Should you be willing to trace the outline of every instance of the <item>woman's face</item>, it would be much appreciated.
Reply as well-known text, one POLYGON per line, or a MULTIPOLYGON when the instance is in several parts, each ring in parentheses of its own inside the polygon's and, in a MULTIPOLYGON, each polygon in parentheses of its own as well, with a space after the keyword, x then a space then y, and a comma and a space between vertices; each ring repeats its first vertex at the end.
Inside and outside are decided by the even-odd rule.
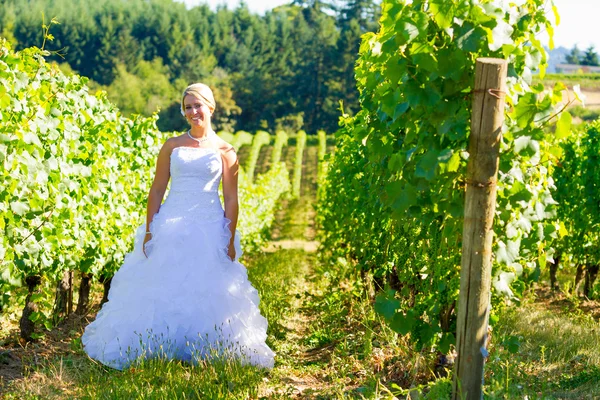
POLYGON ((192 127, 197 126, 210 126, 211 112, 209 107, 200 99, 190 94, 187 94, 184 99, 184 108, 185 116, 189 123, 192 127))

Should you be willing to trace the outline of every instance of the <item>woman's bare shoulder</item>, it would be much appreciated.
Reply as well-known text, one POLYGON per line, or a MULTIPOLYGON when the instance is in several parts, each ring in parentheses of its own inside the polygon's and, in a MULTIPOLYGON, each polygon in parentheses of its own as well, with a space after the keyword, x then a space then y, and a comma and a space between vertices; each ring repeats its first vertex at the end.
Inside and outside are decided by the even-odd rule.
POLYGON ((184 145, 184 140, 183 142, 184 135, 182 134, 182 135, 175 136, 168 138, 164 143, 162 147, 171 151, 175 148, 184 145))
POLYGON ((223 156, 230 157, 231 155, 235 155, 235 149, 232 145, 221 138, 217 136, 215 138, 215 144, 217 148, 221 153, 223 156))

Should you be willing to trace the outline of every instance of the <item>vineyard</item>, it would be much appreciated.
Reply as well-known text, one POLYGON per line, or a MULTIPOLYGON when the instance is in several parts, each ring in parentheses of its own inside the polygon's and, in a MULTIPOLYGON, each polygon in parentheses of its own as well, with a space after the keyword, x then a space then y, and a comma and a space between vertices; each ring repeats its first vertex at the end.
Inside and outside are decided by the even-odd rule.
POLYGON ((239 158, 240 232, 250 279, 261 295, 260 309, 269 322, 267 344, 277 352, 275 369, 266 371, 229 360, 204 360, 196 365, 160 360, 143 360, 123 372, 111 370, 86 357, 79 336, 106 299, 113 275, 136 240, 142 240, 146 201, 160 145, 176 133, 157 130, 157 116, 125 118, 102 92, 92 93, 81 76, 65 74, 45 61, 48 52, 33 47, 16 53, 0 38, 0 393, 8 399, 37 398, 386 398, 456 399, 466 395, 456 372, 461 291, 461 258, 465 250, 464 219, 473 219, 464 207, 469 187, 494 187, 489 280, 491 291, 485 299, 485 345, 478 349, 485 365, 480 395, 486 398, 600 398, 600 171, 600 120, 575 123, 568 109, 580 103, 579 88, 566 86, 555 75, 544 81, 547 54, 535 33, 554 29, 541 0, 498 6, 485 2, 414 1, 410 4, 384 0, 379 32, 364 35, 355 71, 362 109, 353 115, 343 113, 337 133, 218 131, 219 136, 234 146, 239 158), (474 100, 479 94, 503 101, 496 177, 485 183, 471 181, 474 100), (490 58, 507 60, 506 85, 482 93, 475 88, 476 62, 490 58))

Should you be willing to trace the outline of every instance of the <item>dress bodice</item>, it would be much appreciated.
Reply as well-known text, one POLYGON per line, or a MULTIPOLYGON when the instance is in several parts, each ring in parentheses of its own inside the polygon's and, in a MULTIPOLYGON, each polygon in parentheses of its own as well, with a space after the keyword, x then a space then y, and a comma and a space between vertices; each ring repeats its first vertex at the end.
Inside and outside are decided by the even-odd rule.
POLYGON ((221 155, 217 149, 209 148, 185 147, 177 147, 171 152, 170 163, 171 187, 167 198, 161 207, 159 212, 165 218, 185 218, 190 221, 207 221, 223 217, 223 210, 218 191, 223 169, 221 155))
POLYGON ((211 148, 181 147, 176 147, 172 152, 170 162, 170 172, 172 181, 171 186, 171 191, 192 192, 217 192, 222 174, 222 163, 221 156, 218 150, 211 148))

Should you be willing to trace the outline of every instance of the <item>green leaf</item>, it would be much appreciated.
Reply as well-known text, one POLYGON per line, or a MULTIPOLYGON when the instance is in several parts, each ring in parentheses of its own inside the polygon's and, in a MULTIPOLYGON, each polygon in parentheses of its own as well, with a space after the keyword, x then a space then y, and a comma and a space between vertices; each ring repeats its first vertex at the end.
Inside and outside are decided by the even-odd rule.
POLYGON ((42 315, 40 312, 32 312, 29 317, 29 321, 30 320, 33 322, 35 322, 39 320, 42 315))
POLYGON ((511 353, 516 355, 519 351, 521 346, 520 339, 516 336, 510 336, 503 341, 502 340, 502 345, 511 353))
POLYGON ((455 48, 445 48, 439 51, 437 59, 438 63, 438 72, 441 76, 445 76, 451 79, 458 81, 465 72, 464 68, 466 64, 465 56, 463 52, 455 48))
POLYGON ((406 314, 399 312, 395 313, 391 319, 389 323, 391 328, 396 332, 402 335, 405 335, 411 332, 416 323, 416 319, 413 312, 410 309, 406 314))
POLYGON ((557 122, 556 126, 555 135, 558 140, 561 140, 566 138, 570 135, 571 131, 572 118, 571 114, 567 111, 563 111, 560 116, 557 122))
POLYGON ((21 216, 28 212, 30 208, 27 204, 19 201, 15 201, 10 204, 10 206, 11 210, 16 214, 21 216))
POLYGON ((451 149, 444 149, 439 153, 437 158, 438 162, 442 163, 446 163, 447 162, 451 159, 454 154, 454 151, 451 149))
POLYGON ((531 156, 538 153, 540 149, 539 142, 535 140, 528 136, 522 136, 514 139, 514 150, 516 154, 524 153, 525 154, 531 156))
POLYGON ((450 159, 447 164, 446 171, 449 172, 457 172, 460 166, 460 154, 459 152, 455 152, 450 159))
POLYGON ((437 61, 433 54, 429 53, 420 53, 413 55, 413 61, 418 68, 431 72, 436 72, 438 67, 437 61))
POLYGON ((537 101, 535 93, 528 93, 521 97, 515 108, 514 113, 519 127, 524 128, 533 121, 535 116, 537 112, 537 101))
POLYGON ((506 245, 503 241, 498 241, 498 246, 495 254, 497 262, 502 264, 509 265, 513 263, 517 259, 519 255, 519 251, 520 243, 518 240, 508 240, 506 245))
POLYGON ((552 5, 552 11, 554 15, 555 19, 555 25, 558 26, 560 25, 560 15, 557 8, 553 3, 552 5))
POLYGON ((445 332, 442 337, 439 343, 439 351, 444 354, 448 354, 452 345, 455 345, 456 341, 454 334, 453 334, 449 332, 445 332))
POLYGON ((511 285, 516 278, 516 274, 512 272, 500 272, 497 277, 493 281, 494 289, 499 293, 509 298, 513 298, 514 294, 511 288, 511 285))
POLYGON ((393 291, 390 293, 383 293, 376 296, 376 300, 374 306, 375 311, 382 316, 387 320, 391 319, 394 315, 396 311, 400 306, 399 300, 393 298, 393 291))
POLYGON ((561 221, 559 227, 559 235, 561 238, 566 236, 569 235, 569 231, 567 230, 563 221, 561 221))
POLYGON ((438 164, 438 157, 439 153, 433 149, 429 149, 420 159, 416 166, 415 176, 423 178, 430 180, 435 176, 436 169, 438 164))
POLYGON ((430 9, 434 16, 434 20, 441 29, 448 29, 452 24, 454 16, 454 2, 445 0, 433 0, 429 2, 430 9))
POLYGON ((392 207, 396 213, 402 213, 406 211, 411 207, 417 204, 417 192, 415 187, 407 182, 403 182, 405 183, 400 184, 400 188, 394 195, 395 200, 392 207))
POLYGON ((466 23, 458 30, 457 34, 456 41, 458 48, 465 52, 477 52, 479 48, 482 44, 486 42, 486 38, 487 34, 485 30, 478 26, 474 26, 470 23, 466 23))
POLYGON ((411 43, 415 39, 419 36, 420 31, 418 25, 413 21, 407 17, 403 17, 396 25, 397 27, 396 31, 400 33, 396 37, 396 43, 400 46, 411 43))
POLYGON ((395 121, 401 116, 408 110, 409 106, 408 102, 405 102, 397 104, 394 110, 393 120, 395 121))
POLYGON ((514 42, 511 36, 514 31, 514 29, 511 25, 500 19, 492 30, 492 31, 488 33, 488 37, 490 41, 488 45, 491 51, 496 51, 502 48, 503 45, 510 45, 514 43, 514 42))

